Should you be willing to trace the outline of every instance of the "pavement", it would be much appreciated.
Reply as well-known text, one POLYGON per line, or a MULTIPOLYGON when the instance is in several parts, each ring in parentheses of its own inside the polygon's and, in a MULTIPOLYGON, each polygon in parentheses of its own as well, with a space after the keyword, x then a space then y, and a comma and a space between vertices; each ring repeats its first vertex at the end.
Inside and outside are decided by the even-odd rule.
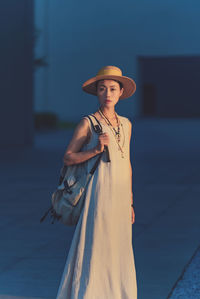
MULTIPOLYGON (((133 168, 133 185, 135 212, 135 222, 133 226, 133 246, 138 286, 138 299, 164 299, 168 298, 195 299, 200 298, 199 282, 200 238, 199 230, 200 224, 199 212, 200 208, 200 174, 199 170, 200 160, 200 119, 139 118, 134 120, 131 150, 131 156, 133 168)), ((0 217, 1 240, 0 249, 0 299, 55 299, 67 255, 73 235, 74 227, 67 227, 59 223, 51 224, 49 218, 43 224, 38 221, 50 204, 50 197, 57 184, 64 152, 73 131, 63 130, 58 131, 44 131, 36 132, 34 146, 25 148, 8 148, 0 149, 1 202, 0 217)))
POLYGON ((196 298, 200 298, 200 246, 199 246, 194 254, 191 259, 186 266, 180 278, 177 282, 171 293, 170 299, 180 299, 196 298))

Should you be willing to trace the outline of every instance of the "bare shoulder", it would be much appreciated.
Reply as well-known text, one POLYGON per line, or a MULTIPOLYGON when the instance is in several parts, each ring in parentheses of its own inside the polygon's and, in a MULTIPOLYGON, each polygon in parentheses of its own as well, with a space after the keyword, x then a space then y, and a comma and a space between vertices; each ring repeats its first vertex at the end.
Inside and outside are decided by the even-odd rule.
POLYGON ((87 133, 88 129, 88 124, 86 119, 81 119, 81 121, 80 119, 74 129, 73 134, 73 139, 76 136, 85 135, 87 133))
POLYGON ((66 150, 66 153, 77 152, 79 151, 84 144, 88 142, 88 140, 90 137, 89 123, 88 123, 87 119, 83 118, 80 120, 79 120, 78 124, 77 124, 73 133, 72 139, 70 141, 66 150))
POLYGON ((91 132, 90 128, 89 119, 87 117, 83 117, 78 123, 75 129, 75 133, 78 133, 79 136, 80 134, 86 136, 88 137, 85 139, 87 139, 91 136, 91 132))
POLYGON ((89 124, 87 119, 85 118, 87 117, 83 117, 78 123, 76 128, 83 129, 84 131, 84 129, 88 130, 89 128, 89 124))

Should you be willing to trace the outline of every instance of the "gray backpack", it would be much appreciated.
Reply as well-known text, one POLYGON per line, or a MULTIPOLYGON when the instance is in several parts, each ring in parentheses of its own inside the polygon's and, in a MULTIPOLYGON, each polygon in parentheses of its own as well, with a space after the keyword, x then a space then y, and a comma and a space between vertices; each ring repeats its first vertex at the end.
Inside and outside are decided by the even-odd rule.
MULTIPOLYGON (((63 224, 68 225, 76 225, 79 219, 84 204, 85 198, 85 192, 87 188, 89 182, 91 178, 98 166, 104 152, 101 152, 95 162, 92 168, 88 174, 85 168, 86 164, 85 162, 68 166, 64 165, 61 169, 60 173, 59 184, 55 191, 53 193, 51 199, 52 206, 46 211, 44 215, 40 220, 41 223, 45 219, 49 212, 51 212, 51 216, 53 219, 52 224, 56 220, 60 220, 63 224)), ((100 123, 95 116, 92 114, 85 117, 89 118, 89 119, 94 130, 97 134, 102 134, 102 127, 100 123), (93 123, 91 116, 95 117, 94 118, 96 124, 93 123)), ((107 156, 107 162, 110 162, 108 147, 105 147, 105 151, 107 156)))

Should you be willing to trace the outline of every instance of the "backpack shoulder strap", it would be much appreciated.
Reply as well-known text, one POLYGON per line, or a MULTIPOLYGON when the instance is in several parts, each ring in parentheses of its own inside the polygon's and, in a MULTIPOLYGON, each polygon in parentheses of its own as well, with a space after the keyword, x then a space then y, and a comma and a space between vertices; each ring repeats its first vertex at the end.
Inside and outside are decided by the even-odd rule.
POLYGON ((102 133, 102 128, 101 124, 95 116, 95 115, 92 114, 90 115, 85 116, 89 119, 92 126, 95 132, 95 133, 100 134, 102 133), (93 121, 92 119, 93 116, 93 121))

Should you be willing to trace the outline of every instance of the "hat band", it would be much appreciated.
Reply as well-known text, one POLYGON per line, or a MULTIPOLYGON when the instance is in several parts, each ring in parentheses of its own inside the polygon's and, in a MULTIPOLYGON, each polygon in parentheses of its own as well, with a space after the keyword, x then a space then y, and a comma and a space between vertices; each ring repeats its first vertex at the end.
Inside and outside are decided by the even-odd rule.
POLYGON ((104 69, 100 70, 97 74, 97 76, 105 75, 118 76, 122 76, 122 74, 119 70, 111 69, 104 69))

